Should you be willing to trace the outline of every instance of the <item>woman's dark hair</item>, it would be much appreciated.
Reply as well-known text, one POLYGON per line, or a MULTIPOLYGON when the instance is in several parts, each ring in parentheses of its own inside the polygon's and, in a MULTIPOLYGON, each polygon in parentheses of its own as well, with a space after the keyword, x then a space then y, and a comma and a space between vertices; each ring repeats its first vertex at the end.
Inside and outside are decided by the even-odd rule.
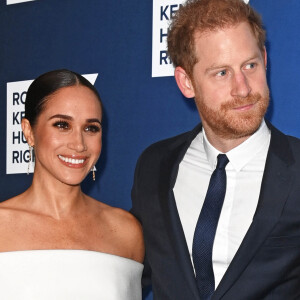
POLYGON ((25 104, 25 118, 29 121, 31 126, 35 125, 38 117, 45 107, 45 105, 50 96, 60 89, 64 87, 68 87, 72 86, 81 85, 86 87, 93 91, 96 96, 99 100, 102 113, 103 109, 101 99, 99 94, 94 86, 85 78, 81 75, 77 73, 70 71, 66 69, 62 69, 58 70, 54 70, 41 75, 32 82, 27 92, 25 104))

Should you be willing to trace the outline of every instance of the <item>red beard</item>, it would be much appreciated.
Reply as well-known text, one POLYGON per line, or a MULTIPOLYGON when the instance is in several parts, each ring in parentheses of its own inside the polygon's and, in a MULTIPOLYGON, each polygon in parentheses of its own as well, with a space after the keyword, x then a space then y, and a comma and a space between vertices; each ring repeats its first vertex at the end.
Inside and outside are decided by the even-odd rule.
POLYGON ((215 110, 207 106, 202 99, 202 98, 197 95, 195 97, 196 102, 203 124, 208 126, 216 135, 226 139, 236 139, 252 135, 259 127, 268 107, 269 101, 269 92, 268 90, 264 98, 260 93, 251 94, 244 98, 237 97, 222 104, 218 110, 215 110), (244 110, 236 110, 234 109, 248 105, 254 105, 252 108, 244 110))

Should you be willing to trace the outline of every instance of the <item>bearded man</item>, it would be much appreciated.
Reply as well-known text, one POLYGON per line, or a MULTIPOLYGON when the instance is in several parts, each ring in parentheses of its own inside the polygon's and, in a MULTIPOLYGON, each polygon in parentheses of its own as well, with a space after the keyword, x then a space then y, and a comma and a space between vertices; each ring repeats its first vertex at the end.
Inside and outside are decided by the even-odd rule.
POLYGON ((175 68, 175 78, 179 88, 185 97, 194 98, 202 122, 191 131, 157 143, 146 149, 138 160, 132 192, 133 206, 132 211, 143 225, 146 253, 144 283, 152 282, 154 299, 169 300, 217 299, 230 300, 255 300, 268 299, 277 300, 300 299, 300 143, 298 139, 284 135, 264 119, 269 101, 269 91, 266 78, 267 56, 265 45, 265 33, 260 16, 247 4, 240 0, 188 0, 180 9, 172 21, 168 35, 168 51, 175 68))

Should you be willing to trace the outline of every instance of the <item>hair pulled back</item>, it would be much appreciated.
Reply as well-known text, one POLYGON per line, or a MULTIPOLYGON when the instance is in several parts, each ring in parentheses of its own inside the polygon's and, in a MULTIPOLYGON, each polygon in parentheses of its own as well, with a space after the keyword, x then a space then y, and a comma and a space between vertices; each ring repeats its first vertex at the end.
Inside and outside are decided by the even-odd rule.
POLYGON ((65 69, 61 69, 59 70, 55 70, 45 73, 41 75, 32 82, 27 92, 25 104, 25 117, 29 122, 31 126, 34 126, 39 116, 45 107, 46 102, 48 101, 51 95, 52 95, 60 89, 66 87, 81 85, 86 87, 93 91, 96 96, 99 100, 102 112, 103 112, 101 99, 99 94, 94 86, 85 78, 81 75, 75 72, 65 69))

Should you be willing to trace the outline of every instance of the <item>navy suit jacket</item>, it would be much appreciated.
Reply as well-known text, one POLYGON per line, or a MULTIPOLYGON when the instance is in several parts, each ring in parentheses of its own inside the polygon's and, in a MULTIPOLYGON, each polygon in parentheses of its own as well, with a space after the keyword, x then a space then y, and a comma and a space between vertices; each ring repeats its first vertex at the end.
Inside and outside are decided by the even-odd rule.
MULTIPOLYGON (((258 204, 252 223, 238 250, 214 294, 211 300, 257 300, 264 299, 281 300, 300 299, 300 141, 294 137, 286 136, 271 125, 267 123, 271 131, 271 140, 266 162, 258 204)), ((132 192, 132 198, 133 202, 132 213, 139 219, 143 226, 146 250, 144 284, 152 282, 154 300, 200 300, 184 234, 176 206, 173 190, 177 175, 179 165, 192 141, 202 128, 200 123, 194 130, 154 144, 145 150, 138 160, 132 192)))

